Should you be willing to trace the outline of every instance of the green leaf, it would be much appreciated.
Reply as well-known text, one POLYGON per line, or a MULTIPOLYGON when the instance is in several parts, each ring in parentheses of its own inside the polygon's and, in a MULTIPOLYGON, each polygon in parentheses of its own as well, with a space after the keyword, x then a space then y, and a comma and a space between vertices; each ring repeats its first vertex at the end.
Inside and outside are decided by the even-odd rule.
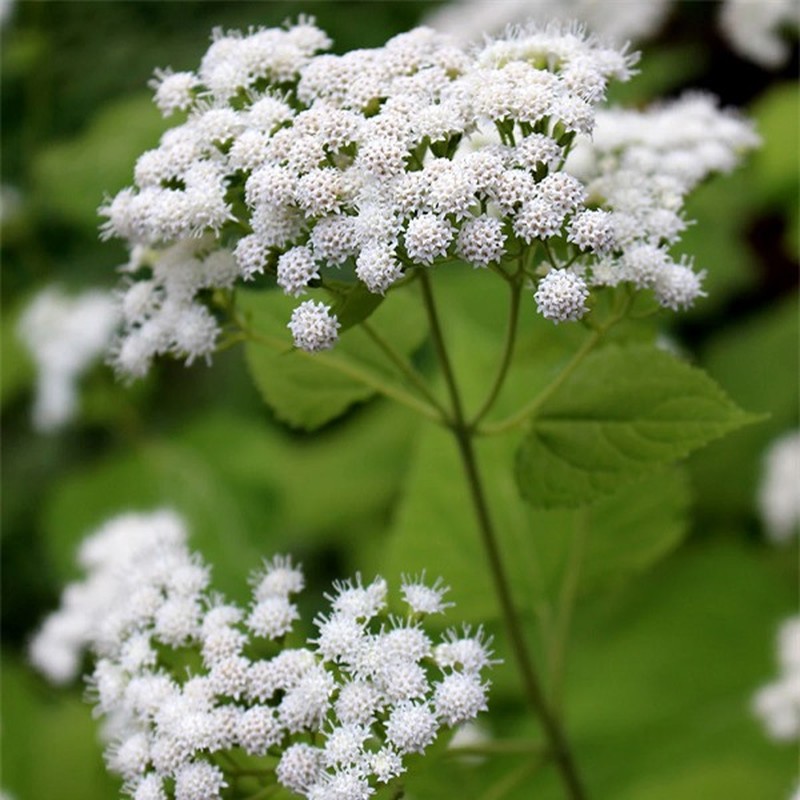
POLYGON ((244 599, 247 595, 246 577, 263 556, 272 554, 269 537, 272 494, 262 488, 259 495, 244 491, 242 487, 223 479, 211 455, 178 440, 154 440, 145 443, 129 454, 113 456, 62 481, 45 508, 44 526, 47 533, 51 552, 62 580, 74 574, 74 558, 79 542, 106 519, 130 510, 146 512, 165 506, 179 511, 188 521, 192 543, 213 565, 215 586, 233 597, 244 599))
POLYGON ((332 311, 336 316, 340 324, 340 334, 370 317, 383 301, 385 296, 369 291, 363 283, 359 282, 354 283, 326 280, 326 287, 334 300, 332 311))
MULTIPOLYGON (((264 399, 280 420, 292 426, 313 431, 344 413, 349 407, 374 395, 380 386, 402 389, 386 357, 362 328, 352 327, 342 334, 334 350, 312 354, 294 349, 286 326, 297 301, 276 291, 260 292, 239 290, 236 301, 248 317, 256 337, 246 345, 247 362, 252 376, 264 399)), ((409 356, 419 347, 425 336, 422 308, 415 298, 407 294, 395 293, 377 309, 371 319, 371 326, 401 353, 409 356)), ((365 300, 354 300, 350 314, 366 313, 365 300)), ((310 294, 328 300, 327 294, 323 291, 310 294)))
POLYGON ((7 656, 3 658, 2 709, 4 735, 2 739, 3 794, 19 798, 58 798, 62 800, 102 800, 119 795, 119 781, 111 777, 106 770, 98 740, 97 722, 93 721, 90 706, 80 700, 80 688, 70 693, 53 690, 35 677, 29 668, 7 656))
POLYGON ((520 492, 535 508, 578 507, 596 499, 660 465, 675 461, 716 438, 754 419, 735 406, 706 374, 667 353, 651 347, 633 346, 624 348, 610 346, 591 355, 546 399, 531 422, 531 427, 516 456, 516 476, 520 492))
POLYGON ((576 619, 566 694, 573 740, 592 796, 644 800, 724 797, 733 800, 787 796, 796 772, 796 748, 771 741, 751 711, 751 699, 758 687, 773 679, 777 669, 774 638, 777 625, 796 605, 794 581, 777 581, 768 553, 739 543, 728 529, 723 540, 699 542, 663 563, 644 581, 632 583, 618 593, 585 605, 576 619))
MULTIPOLYGON (((490 512, 510 577, 522 608, 530 615, 553 603, 572 560, 578 557, 579 594, 587 593, 624 580, 652 566, 680 542, 685 532, 689 495, 686 480, 676 467, 662 468, 582 510, 535 510, 520 498, 514 483, 512 464, 516 441, 508 436, 479 442, 478 465, 485 485, 490 512)), ((466 619, 489 619, 497 616, 495 595, 482 542, 458 454, 446 431, 426 428, 419 441, 381 565, 386 574, 427 570, 430 575, 441 575, 451 587, 458 615, 466 619)))

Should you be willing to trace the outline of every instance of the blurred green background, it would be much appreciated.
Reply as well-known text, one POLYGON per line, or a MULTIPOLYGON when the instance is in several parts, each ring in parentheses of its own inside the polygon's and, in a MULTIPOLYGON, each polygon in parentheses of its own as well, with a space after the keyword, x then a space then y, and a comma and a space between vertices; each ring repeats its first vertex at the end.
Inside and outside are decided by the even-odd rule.
MULTIPOLYGON (((168 126, 151 103, 147 83, 155 67, 196 68, 213 27, 271 26, 302 13, 312 14, 333 39, 336 52, 376 45, 416 24, 433 5, 422 2, 17 2, 2 31, 2 556, 2 788, 21 800, 114 798, 119 787, 104 771, 95 725, 80 686, 56 691, 25 664, 25 642, 72 576, 76 543, 103 519, 120 511, 170 505, 188 516, 196 545, 211 562, 218 587, 244 600, 244 578, 263 556, 290 550, 306 565, 312 610, 332 578, 380 569, 392 580, 422 556, 435 559, 424 533, 411 528, 420 505, 410 507, 402 488, 436 480, 435 500, 448 497, 449 479, 423 455, 437 452, 406 413, 377 401, 364 404, 313 436, 289 430, 275 421, 250 381, 239 349, 217 356, 212 368, 160 362, 146 380, 126 388, 101 364, 82 380, 80 417, 64 431, 46 437, 31 429, 33 367, 13 334, 20 310, 35 292, 54 281, 72 290, 114 286, 126 254, 119 242, 99 242, 96 209, 104 197, 130 183, 134 161, 168 126)), ((754 118, 765 145, 738 171, 699 188, 687 210, 695 220, 682 245, 708 273, 708 297, 663 332, 710 373, 743 408, 770 416, 698 453, 678 480, 676 521, 641 562, 623 569, 618 558, 597 593, 586 596, 576 615, 566 693, 569 724, 595 796, 635 800, 788 797, 794 781, 794 747, 769 742, 748 709, 750 694, 776 672, 773 641, 776 625, 797 607, 796 545, 780 548, 767 544, 755 503, 763 453, 772 439, 798 426, 798 58, 772 73, 734 55, 716 30, 716 3, 675 3, 660 35, 642 45, 641 75, 615 92, 614 99, 638 105, 691 88, 708 89, 754 118)), ((414 797, 534 797, 560 796, 548 770, 532 778, 509 756, 489 766, 449 763, 422 772, 409 786, 414 797)), ((463 615, 490 616, 483 598, 467 596, 475 569, 461 531, 443 515, 438 563, 422 562, 460 588, 463 615)), ((490 724, 497 736, 524 734, 531 725, 516 716, 514 688, 498 675, 490 724)))

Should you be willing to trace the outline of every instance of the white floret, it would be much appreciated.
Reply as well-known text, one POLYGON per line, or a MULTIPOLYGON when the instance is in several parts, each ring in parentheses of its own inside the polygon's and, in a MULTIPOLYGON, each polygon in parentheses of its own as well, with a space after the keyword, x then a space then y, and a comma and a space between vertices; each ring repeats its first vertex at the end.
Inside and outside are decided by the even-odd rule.
POLYGON ((338 339, 338 332, 340 325, 336 316, 330 313, 330 307, 321 302, 317 303, 309 300, 303 303, 295 309, 287 326, 293 334, 295 347, 310 352, 316 352, 332 348, 338 339))
POLYGON ((579 320, 587 311, 585 303, 590 293, 583 278, 566 270, 552 270, 540 281, 534 297, 539 313, 547 319, 556 323, 579 320))

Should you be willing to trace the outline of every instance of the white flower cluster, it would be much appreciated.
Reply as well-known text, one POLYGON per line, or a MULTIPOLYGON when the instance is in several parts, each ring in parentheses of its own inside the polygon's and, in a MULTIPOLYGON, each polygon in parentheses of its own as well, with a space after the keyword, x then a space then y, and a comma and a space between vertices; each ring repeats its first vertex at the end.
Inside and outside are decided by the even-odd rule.
MULTIPOLYGON (((674 101, 641 111, 614 109, 598 111, 592 140, 579 140, 566 166, 585 181, 590 201, 610 212, 608 219, 615 249, 588 266, 592 285, 615 285, 624 281, 632 282, 638 288, 651 288, 661 306, 675 310, 690 306, 703 292, 701 287, 702 273, 695 273, 686 261, 675 262, 669 251, 688 224, 682 213, 685 196, 699 183, 713 173, 731 171, 743 152, 758 145, 759 139, 749 124, 731 111, 718 109, 715 98, 706 94, 690 93, 674 101)), ((572 240, 582 246, 576 234, 572 240)))
MULTIPOLYGON (((675 0, 450 0, 427 16, 425 23, 464 42, 480 41, 484 35, 498 33, 508 25, 523 23, 527 20, 578 20, 594 32, 619 42, 641 42, 657 35, 676 4, 675 0)), ((793 33, 796 40, 800 21, 800 4, 795 0, 725 0, 719 4, 718 25, 722 35, 740 56, 767 68, 778 68, 787 62, 791 54, 791 43, 786 34, 793 33)))
POLYGON ((422 753, 435 739, 441 727, 464 724, 486 708, 488 684, 480 674, 493 663, 490 643, 481 630, 450 631, 435 645, 420 623, 425 616, 444 611, 446 587, 437 582, 428 586, 422 578, 403 578, 402 595, 408 610, 405 617, 387 616, 387 583, 381 577, 366 585, 359 578, 334 584, 330 612, 315 619, 317 633, 303 648, 284 648, 284 639, 300 616, 292 597, 304 589, 304 575, 289 557, 276 556, 252 576, 252 599, 247 609, 228 602, 209 589, 210 569, 187 549, 185 524, 174 513, 162 511, 150 514, 128 514, 109 521, 83 543, 78 557, 88 577, 66 588, 61 609, 49 617, 29 648, 33 664, 58 683, 75 677, 86 648, 97 658, 91 681, 98 711, 107 718, 108 766, 126 780, 125 792, 135 800, 166 800, 168 786, 174 786, 174 800, 211 800, 222 796, 230 760, 218 756, 236 748, 253 757, 270 756, 274 774, 265 762, 266 778, 312 800, 363 800, 405 770, 403 759, 410 753, 422 753))
POLYGON ((773 69, 784 65, 790 57, 792 49, 788 40, 781 34, 792 29, 795 39, 800 31, 800 4, 795 0, 725 0, 720 12, 719 21, 721 30, 733 48, 742 56, 751 60, 764 67, 773 69))
POLYGON ((69 422, 77 412, 78 400, 77 383, 82 374, 106 353, 119 320, 117 305, 110 293, 92 290, 72 297, 56 286, 39 291, 24 310, 18 324, 17 334, 30 353, 37 369, 36 392, 33 410, 33 423, 36 429, 43 432, 52 432, 69 422))
POLYGON ((451 0, 437 8, 425 18, 425 23, 442 32, 452 35, 465 42, 481 41, 486 34, 497 34, 510 24, 522 24, 531 19, 541 21, 562 20, 566 22, 577 20, 585 24, 589 30, 617 42, 641 41, 657 33, 669 13, 672 0, 451 0))
POLYGON ((780 543, 788 541, 800 529, 800 431, 794 431, 778 438, 769 446, 763 460, 764 469, 758 491, 758 504, 768 537, 773 541, 780 543))
POLYGON ((777 680, 761 688, 753 698, 753 709, 761 720, 771 738, 783 741, 797 740, 800 736, 800 615, 784 621, 778 632, 777 645, 780 674, 777 680))
MULTIPOLYGON (((453 257, 485 269, 544 241, 552 268, 571 269, 571 278, 552 278, 537 294, 540 313, 556 322, 580 318, 588 285, 633 280, 638 287, 653 288, 664 307, 684 308, 701 293, 700 280, 686 264, 674 264, 665 251, 683 227, 679 208, 687 189, 709 171, 731 167, 737 152, 755 143, 749 127, 702 98, 691 98, 669 109, 602 117, 597 109, 610 79, 627 80, 636 57, 567 26, 517 28, 470 51, 425 27, 394 37, 384 47, 338 55, 316 54, 330 42, 309 20, 284 30, 257 30, 246 35, 217 31, 197 73, 158 72, 155 103, 166 113, 182 110, 189 118, 165 134, 158 148, 139 157, 134 188, 125 189, 104 207, 106 233, 127 239, 134 249, 130 270, 149 267, 152 275, 131 285, 124 296, 126 332, 117 349, 117 364, 124 373, 142 375, 154 355, 168 352, 194 359, 212 352, 219 332, 218 322, 200 301, 200 290, 231 287, 236 280, 271 272, 284 293, 297 298, 324 281, 332 268, 348 270, 372 292, 383 294, 405 274, 453 257), (564 166, 576 139, 588 140, 601 120, 613 135, 600 139, 595 172, 584 182, 564 166), (643 201, 648 219, 643 233, 634 212, 643 201), (606 279, 609 261, 626 263, 606 279)), ((313 352, 334 346, 340 324, 329 305, 305 301, 288 322, 297 347, 313 352)))

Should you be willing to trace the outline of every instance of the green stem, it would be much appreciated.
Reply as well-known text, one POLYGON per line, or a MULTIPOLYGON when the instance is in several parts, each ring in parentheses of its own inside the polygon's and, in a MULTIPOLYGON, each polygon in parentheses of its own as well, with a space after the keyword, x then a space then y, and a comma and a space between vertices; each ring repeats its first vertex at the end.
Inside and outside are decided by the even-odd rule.
POLYGON ((509 579, 502 561, 497 535, 492 523, 472 441, 473 433, 465 420, 460 395, 443 336, 429 277, 423 273, 422 278, 423 297, 430 324, 432 337, 449 392, 453 412, 451 428, 457 444, 477 519, 482 542, 488 558, 490 569, 512 651, 520 673, 526 694, 541 723, 548 741, 550 751, 571 800, 583 800, 585 796, 570 749, 560 725, 548 705, 526 644, 521 620, 512 598, 509 579))
POLYGON ((428 387, 424 379, 408 360, 380 335, 374 327, 365 320, 360 323, 364 331, 389 359, 403 376, 412 384, 429 403, 439 411, 442 419, 447 419, 447 413, 440 401, 435 396, 428 387))
POLYGON ((507 330, 504 348, 499 368, 489 393, 481 408, 475 415, 469 425, 472 430, 476 428, 482 419, 488 414, 497 398, 504 383, 512 358, 515 344, 522 286, 518 280, 510 284, 510 304, 507 330))
POLYGON ((585 341, 566 366, 551 383, 530 402, 509 417, 494 424, 482 426, 477 432, 483 435, 493 435, 501 433, 513 428, 530 418, 544 403, 570 376, 586 357, 597 345, 601 340, 605 332, 605 329, 594 331, 585 341))
POLYGON ((576 513, 575 529, 570 548, 569 557, 559 595, 557 621, 550 654, 550 665, 552 704, 557 708, 561 706, 564 677, 564 667, 571 623, 576 600, 580 574, 588 530, 587 510, 582 509, 576 513))
POLYGON ((625 317, 630 306, 631 296, 629 292, 622 296, 613 316, 603 325, 596 327, 566 366, 549 385, 530 402, 506 419, 490 425, 485 425, 475 431, 480 435, 495 435, 511 429, 524 422, 537 412, 540 408, 570 376, 586 357, 602 340, 607 332, 618 322, 625 317))

